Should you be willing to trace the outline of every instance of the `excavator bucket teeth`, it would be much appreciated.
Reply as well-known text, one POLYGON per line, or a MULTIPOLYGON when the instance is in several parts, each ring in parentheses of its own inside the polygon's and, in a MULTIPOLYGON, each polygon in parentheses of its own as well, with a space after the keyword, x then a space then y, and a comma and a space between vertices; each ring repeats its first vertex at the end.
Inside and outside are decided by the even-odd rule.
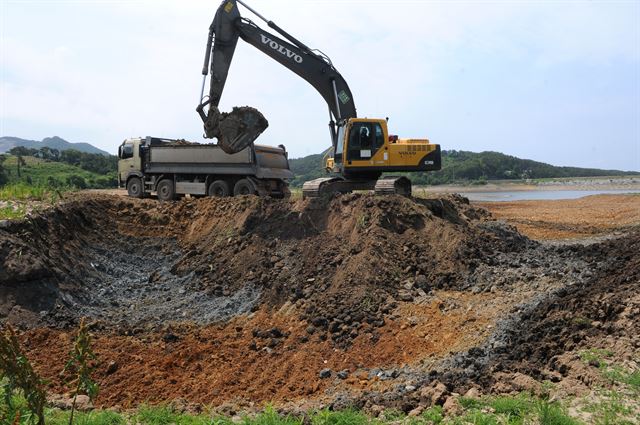
POLYGON ((268 122, 261 112, 254 108, 246 106, 247 107, 234 107, 231 113, 220 113, 215 107, 215 110, 210 110, 207 124, 210 124, 210 129, 205 128, 211 132, 210 134, 218 138, 218 144, 226 153, 231 154, 239 152, 249 146, 254 142, 257 138, 268 126, 268 122))

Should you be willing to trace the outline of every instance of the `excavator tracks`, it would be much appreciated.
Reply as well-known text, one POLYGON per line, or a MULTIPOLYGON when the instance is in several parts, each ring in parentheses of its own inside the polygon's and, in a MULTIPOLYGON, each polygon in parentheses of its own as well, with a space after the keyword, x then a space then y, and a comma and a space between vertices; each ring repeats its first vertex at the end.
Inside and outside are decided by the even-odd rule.
POLYGON ((376 195, 389 195, 398 194, 404 196, 411 196, 411 183, 408 178, 400 176, 388 176, 375 180, 355 180, 345 179, 341 177, 329 177, 314 179, 303 184, 303 199, 310 198, 317 198, 325 196, 329 196, 335 193, 348 193, 357 190, 374 190, 376 195))
POLYGON ((385 195, 398 194, 404 196, 410 197, 412 193, 412 189, 411 182, 408 178, 401 176, 386 176, 377 180, 374 190, 376 195, 385 195))

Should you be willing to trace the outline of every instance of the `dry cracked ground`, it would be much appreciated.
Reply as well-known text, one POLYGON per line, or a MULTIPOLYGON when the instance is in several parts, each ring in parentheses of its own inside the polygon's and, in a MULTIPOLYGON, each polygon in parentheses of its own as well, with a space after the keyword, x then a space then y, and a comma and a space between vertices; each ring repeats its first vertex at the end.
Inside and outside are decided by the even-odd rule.
POLYGON ((272 403, 291 412, 320 407, 357 407, 374 413, 386 407, 408 412, 445 402, 450 395, 469 393, 500 394, 525 390, 539 392, 550 382, 556 395, 580 395, 592 391, 595 385, 614 385, 597 373, 597 362, 584 354, 603 352, 628 370, 638 370, 640 343, 640 210, 639 197, 593 197, 561 204, 475 205, 458 196, 413 199, 352 194, 325 200, 287 201, 246 197, 222 199, 186 199, 173 203, 131 199, 111 194, 79 193, 46 211, 22 221, 3 222, 0 231, 0 318, 20 329, 20 338, 37 369, 48 380, 51 393, 65 393, 60 376, 80 318, 90 319, 98 361, 96 377, 101 389, 97 405, 123 407, 180 400, 192 407, 215 406, 228 415, 272 403), (620 211, 620 204, 627 208, 620 218, 605 211, 620 211))

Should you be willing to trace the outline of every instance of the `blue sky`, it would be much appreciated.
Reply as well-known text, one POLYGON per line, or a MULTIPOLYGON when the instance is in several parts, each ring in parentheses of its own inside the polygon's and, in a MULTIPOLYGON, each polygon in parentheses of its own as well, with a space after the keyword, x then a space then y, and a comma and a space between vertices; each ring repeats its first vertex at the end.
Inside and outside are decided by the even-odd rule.
MULTIPOLYGON (((491 150, 559 165, 640 170, 640 1, 490 1, 362 1, 248 0, 250 5, 312 47, 325 51, 351 86, 360 117, 390 117, 390 131, 403 137, 427 138, 447 149, 479 151, 491 150)), ((125 137, 153 135, 202 141, 201 123, 194 110, 199 96, 201 66, 208 27, 219 1, 119 0, 106 1, 0 0, 0 136, 14 136, 38 140, 54 134, 74 142, 85 141, 112 152, 125 137)), ((305 82, 248 45, 240 41, 221 105, 223 111, 242 104, 258 107, 271 123, 259 141, 266 144, 285 144, 294 158, 323 151, 329 144, 327 108, 320 96, 305 82)))

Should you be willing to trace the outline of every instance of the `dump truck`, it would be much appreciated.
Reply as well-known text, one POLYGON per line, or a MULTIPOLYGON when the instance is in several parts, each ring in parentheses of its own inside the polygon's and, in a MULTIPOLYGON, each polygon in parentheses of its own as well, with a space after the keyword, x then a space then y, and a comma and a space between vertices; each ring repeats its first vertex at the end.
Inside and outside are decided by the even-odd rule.
POLYGON ((218 145, 191 143, 187 141, 152 137, 126 139, 118 148, 118 186, 126 188, 129 196, 139 198, 156 193, 159 200, 168 201, 183 195, 223 197, 241 195, 253 195, 283 198, 289 196, 288 181, 294 176, 289 167, 287 151, 283 145, 276 147, 253 144, 233 154, 226 153, 218 145))

